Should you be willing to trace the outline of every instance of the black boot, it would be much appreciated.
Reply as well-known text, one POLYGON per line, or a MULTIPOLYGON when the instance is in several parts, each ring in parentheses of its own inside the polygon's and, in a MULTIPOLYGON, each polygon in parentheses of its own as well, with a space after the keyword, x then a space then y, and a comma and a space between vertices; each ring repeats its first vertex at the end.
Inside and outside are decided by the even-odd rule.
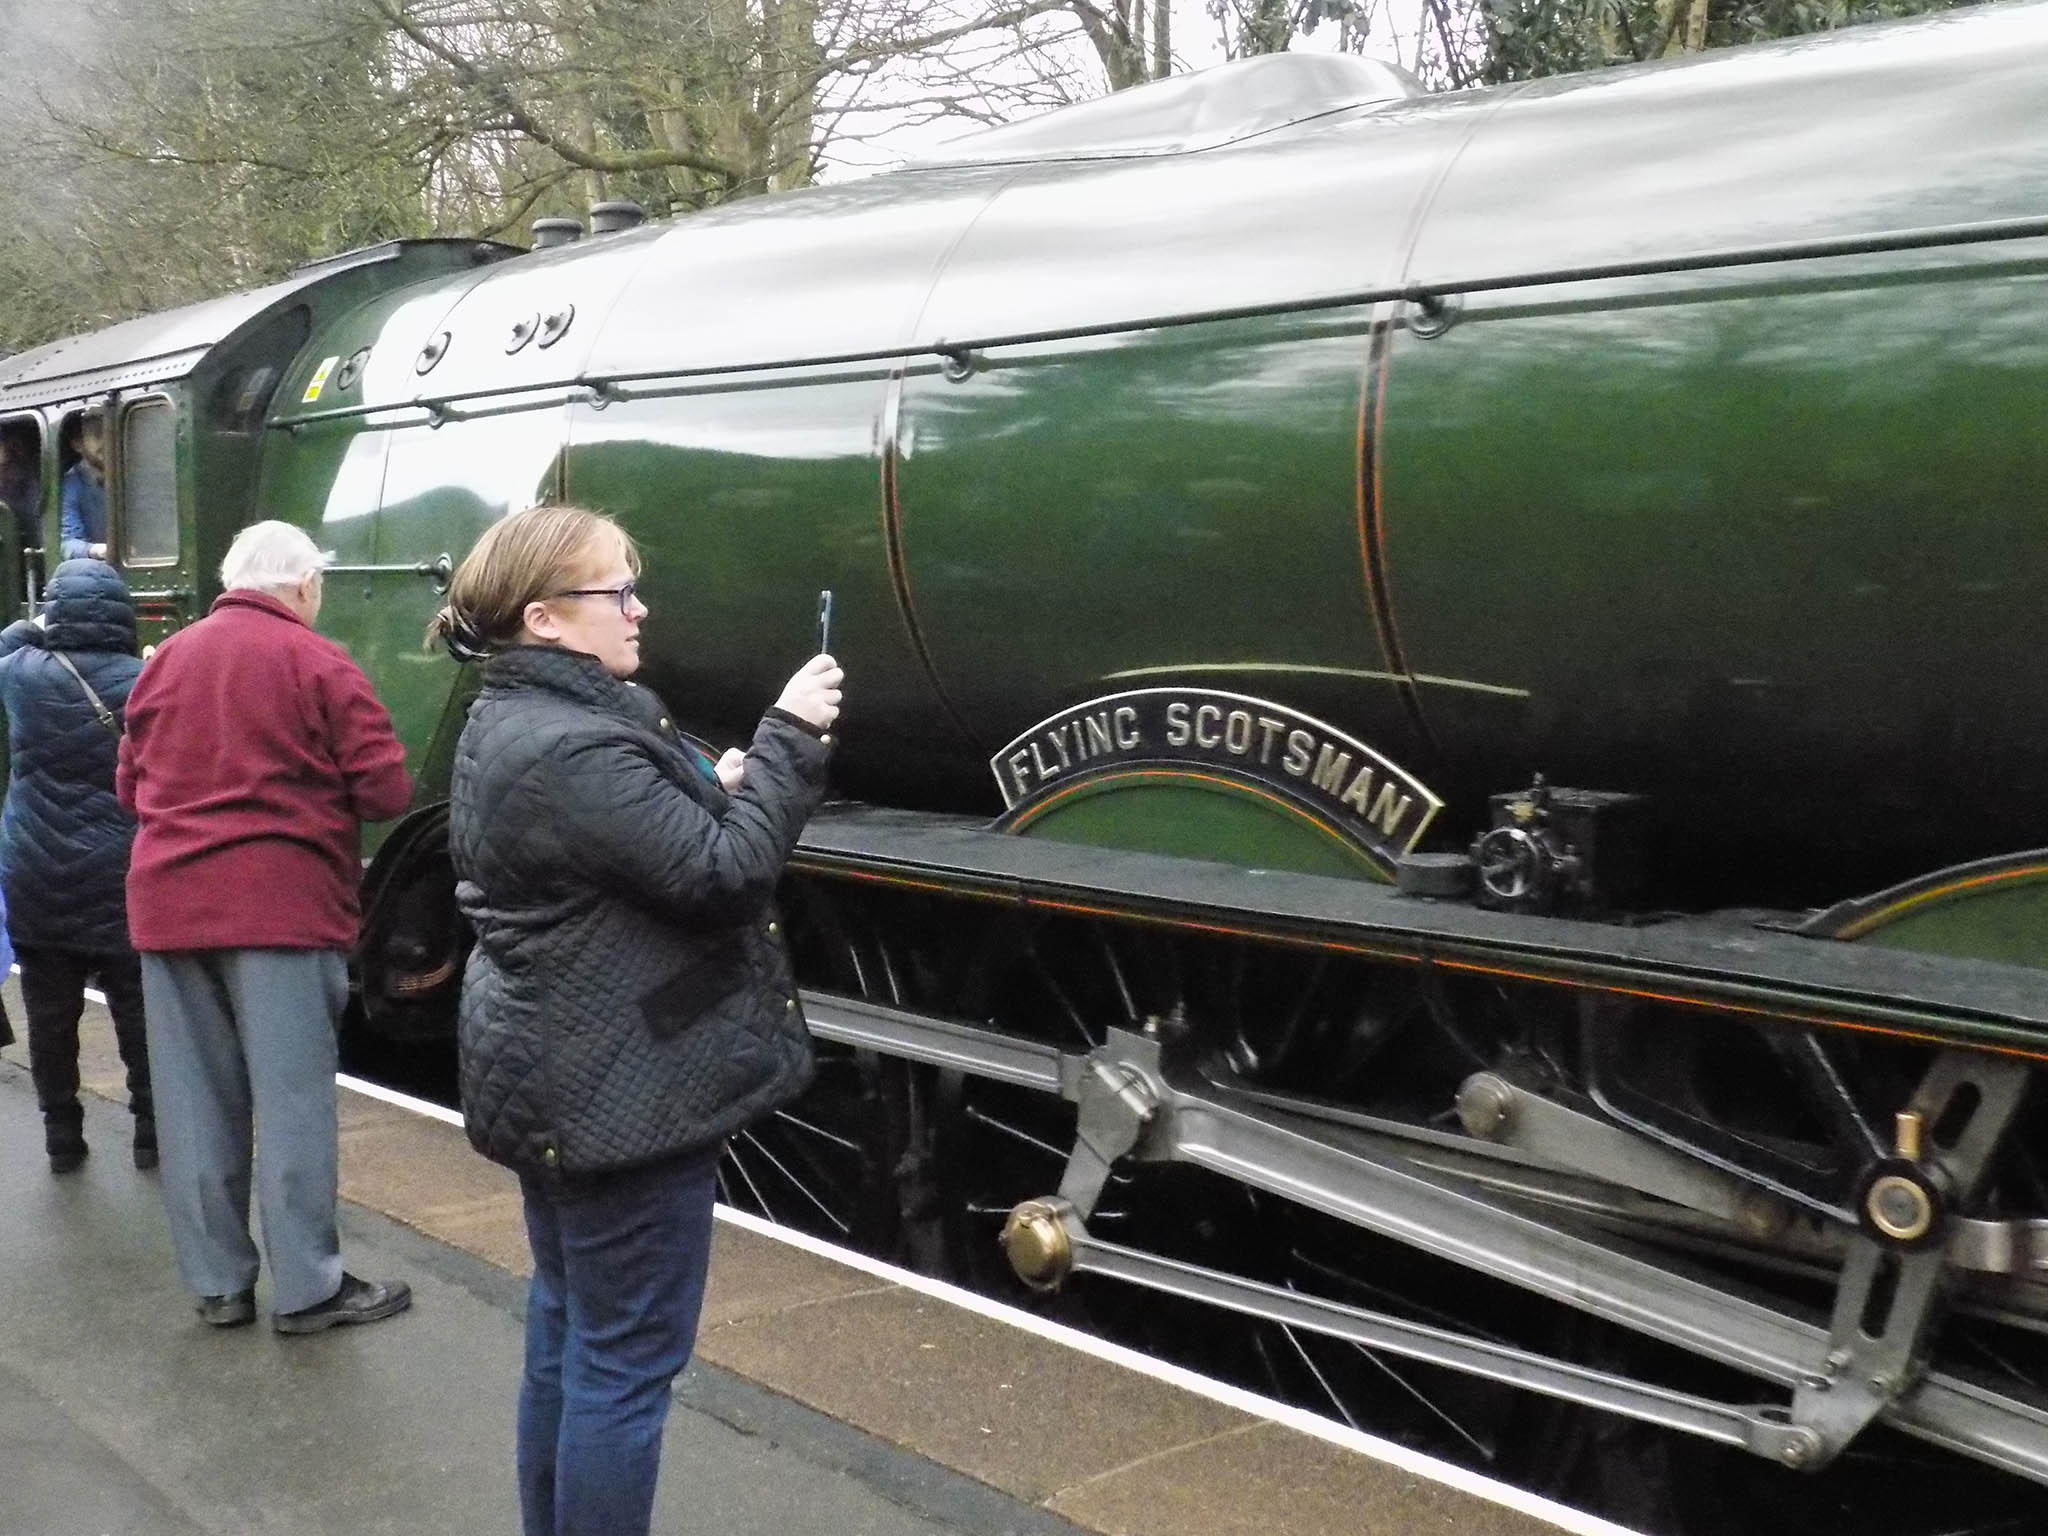
POLYGON ((44 1109, 45 1141, 52 1173, 61 1175, 74 1172, 80 1168, 88 1155, 88 1148, 83 1136, 83 1110, 77 1100, 44 1109))
POLYGON ((152 1114, 144 1110, 138 1110, 135 1117, 132 1155, 135 1168, 146 1171, 156 1169, 159 1163, 156 1123, 152 1114))

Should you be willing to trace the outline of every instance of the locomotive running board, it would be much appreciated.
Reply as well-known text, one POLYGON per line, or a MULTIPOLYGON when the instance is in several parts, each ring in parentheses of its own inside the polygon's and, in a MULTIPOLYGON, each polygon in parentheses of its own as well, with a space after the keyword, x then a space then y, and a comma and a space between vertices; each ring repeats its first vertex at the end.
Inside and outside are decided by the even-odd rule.
POLYGON ((843 804, 815 816, 790 864, 793 873, 922 890, 1049 913, 1158 924, 1539 983, 1559 984, 1733 1012, 1755 1021, 1852 1028, 2048 1061, 2048 990, 2038 969, 1988 961, 1943 958, 1795 935, 1726 916, 1684 917, 1638 926, 1508 914, 1402 896, 1389 887, 1337 878, 1241 867, 1004 835, 970 819, 843 804))
MULTIPOLYGON (((1378 1149, 1332 1146, 1272 1115, 1226 1104, 1168 1081, 1157 1040, 1119 1030, 1088 1056, 854 998, 806 993, 805 1014, 818 1037, 1062 1096, 1081 1105, 1077 1139, 1058 1201, 1043 1202, 1063 1271, 1093 1269, 1179 1295, 1198 1277, 1204 1301, 1268 1317, 1277 1301, 1262 1287, 1218 1271, 1198 1270, 1094 1240, 1080 1219, 1121 1157, 1193 1164, 1810 1397, 1838 1379, 1844 1366, 1824 1323, 1733 1292, 1723 1283, 1644 1256, 1627 1245, 1559 1229, 1450 1176, 1378 1149)), ((1294 1297, 1300 1308, 1281 1320, 1348 1338, 1371 1329, 1371 1345, 1750 1448, 1792 1466, 1817 1467, 1837 1454, 1861 1425, 1793 1423, 1782 1408, 1752 1411, 1377 1315, 1294 1297)), ((1890 1391, 1875 1415, 1908 1434, 2048 1484, 2048 1406, 2025 1402, 1951 1372, 1929 1371, 1890 1391)))

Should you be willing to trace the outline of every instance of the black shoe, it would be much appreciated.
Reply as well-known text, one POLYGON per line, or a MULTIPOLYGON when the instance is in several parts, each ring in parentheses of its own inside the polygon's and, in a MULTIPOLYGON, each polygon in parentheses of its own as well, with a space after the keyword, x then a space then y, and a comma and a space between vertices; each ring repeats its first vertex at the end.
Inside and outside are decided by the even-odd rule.
POLYGON ((325 1302, 293 1312, 274 1314, 272 1323, 276 1333, 292 1335, 315 1333, 336 1326, 367 1323, 385 1319, 406 1309, 412 1300, 409 1285, 403 1282, 369 1282, 345 1273, 336 1294, 325 1302))
POLYGON ((160 1165, 155 1120, 149 1117, 138 1117, 135 1122, 132 1155, 135 1168, 144 1171, 156 1169, 160 1165))
POLYGON ((219 1328, 239 1327, 253 1323, 255 1316, 254 1290, 245 1290, 234 1294, 202 1297, 197 1306, 198 1316, 208 1325, 219 1328))
POLYGON ((49 1152, 49 1162, 53 1175, 67 1175, 78 1171, 83 1165, 88 1154, 88 1148, 81 1143, 76 1148, 49 1152))
POLYGON ((67 1103, 45 1108, 43 1112, 46 1151, 53 1174, 63 1175, 75 1172, 83 1165, 88 1151, 82 1129, 83 1109, 75 1099, 67 1103))

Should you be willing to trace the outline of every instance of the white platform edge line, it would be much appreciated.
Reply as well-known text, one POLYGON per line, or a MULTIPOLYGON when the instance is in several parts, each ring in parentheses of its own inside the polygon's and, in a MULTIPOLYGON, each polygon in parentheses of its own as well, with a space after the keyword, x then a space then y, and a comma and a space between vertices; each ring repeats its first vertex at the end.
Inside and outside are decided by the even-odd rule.
POLYGON ((460 1112, 347 1074, 336 1074, 338 1086, 366 1097, 390 1104, 401 1109, 460 1128, 465 1123, 460 1112))
MULTIPOLYGON (((1580 1536, 1641 1536, 1633 1530, 1335 1422, 1288 1404, 1222 1383, 951 1284, 925 1276, 721 1204, 714 1207, 716 1219, 1085 1354, 1526 1515, 1580 1536)), ((340 1087, 444 1123, 461 1126, 463 1117, 455 1111, 342 1073, 336 1077, 340 1087)))

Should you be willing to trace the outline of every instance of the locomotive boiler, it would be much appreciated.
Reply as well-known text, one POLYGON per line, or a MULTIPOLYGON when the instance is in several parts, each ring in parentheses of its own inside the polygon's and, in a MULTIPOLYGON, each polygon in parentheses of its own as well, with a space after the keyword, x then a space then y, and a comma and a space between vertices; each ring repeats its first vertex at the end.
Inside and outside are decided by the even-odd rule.
POLYGON ((418 644, 453 561, 505 511, 553 497, 617 514, 646 553, 644 680, 707 746, 739 741, 809 638, 817 590, 832 589, 849 696, 832 804, 805 836, 783 896, 822 1069, 806 1103, 732 1145, 726 1198, 1225 1370, 1326 1412, 1656 1522, 1730 1531, 1797 1516, 1811 1529, 2013 1530, 2048 1482, 2047 738, 2038 698, 2048 571, 2048 4, 2017 3, 1638 69, 1432 97, 1396 69, 1332 56, 1253 59, 971 137, 903 170, 533 250, 430 241, 338 257, 269 288, 0 362, 0 425, 40 445, 53 484, 80 412, 113 416, 115 551, 159 627, 197 613, 231 531, 259 514, 296 518, 337 554, 322 622, 371 671, 407 743, 421 798, 369 867, 356 1025, 365 1041, 447 1043, 465 940, 453 903, 441 801, 472 678, 418 644), (1601 1482, 1619 1461, 1687 1506, 1639 1510, 1601 1482))

